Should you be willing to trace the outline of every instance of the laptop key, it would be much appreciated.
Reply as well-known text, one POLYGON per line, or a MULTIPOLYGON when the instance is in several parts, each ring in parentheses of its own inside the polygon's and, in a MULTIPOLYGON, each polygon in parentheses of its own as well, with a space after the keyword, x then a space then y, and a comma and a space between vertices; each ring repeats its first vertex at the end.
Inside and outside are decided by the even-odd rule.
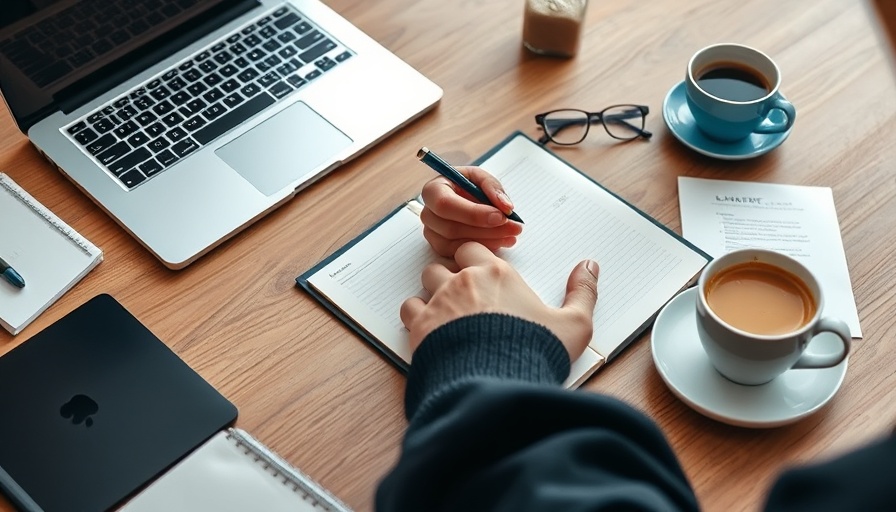
POLYGON ((194 131, 200 128, 206 124, 206 122, 200 115, 196 115, 183 123, 182 126, 185 129, 189 131, 194 131))
POLYGON ((208 102, 211 103, 223 98, 224 94, 218 89, 216 88, 211 90, 202 96, 203 99, 208 102))
POLYGON ((288 15, 279 19, 274 22, 274 26, 280 29, 285 29, 301 20, 298 15, 294 13, 289 13, 288 15))
POLYGON ((129 153, 131 150, 130 146, 125 141, 115 143, 96 157, 99 162, 108 167, 111 163, 129 153))
POLYGON ((159 137, 149 143, 148 147, 154 152, 157 153, 168 147, 171 143, 163 137, 159 137))
POLYGON ((274 103, 274 98, 268 94, 258 94, 210 124, 194 133, 194 137, 199 143, 204 145, 250 118, 268 106, 274 103))
POLYGON ((261 87, 266 88, 275 83, 280 79, 279 75, 275 72, 271 72, 266 74, 259 78, 257 82, 261 87))
POLYGON ((219 70, 220 74, 227 78, 228 78, 240 71, 237 67, 231 64, 228 64, 219 70))
POLYGON ((75 140, 82 145, 86 145, 97 138, 98 134, 90 128, 86 128, 74 135, 75 140))
POLYGON ((143 162, 152 156, 148 149, 142 147, 135 150, 107 165, 110 171, 117 175, 136 167, 139 164, 143 162))
POLYGON ((292 85, 297 88, 298 88, 307 83, 303 78, 296 74, 294 74, 288 77, 287 76, 287 81, 292 85))
POLYGON ((135 100, 133 104, 141 110, 145 110, 149 108, 156 103, 155 101, 147 95, 145 95, 135 100))
POLYGON ((171 148, 174 153, 179 157, 183 157, 199 148, 199 146, 192 138, 188 138, 181 141, 176 144, 171 148))
POLYGON ((67 129, 68 133, 72 135, 76 134, 86 128, 87 126, 85 121, 80 121, 67 129))
POLYGON ((195 69, 189 69, 181 76, 189 82, 194 82, 200 78, 201 78, 202 74, 199 70, 195 69))
POLYGON ((175 126, 179 124, 183 121, 183 117, 176 112, 171 112, 162 118, 162 122, 169 127, 175 126))
POLYGON ((247 98, 255 95, 261 92, 261 88, 257 85, 251 82, 239 90, 247 98))
POLYGON ((166 114, 174 109, 174 107, 169 101, 165 100, 153 107, 152 111, 153 110, 157 115, 162 116, 166 114))
POLYGON ((306 33, 312 29, 312 26, 308 23, 304 21, 302 21, 302 22, 295 26, 293 30, 298 34, 301 35, 306 33))
POLYGON ((139 129, 136 123, 128 121, 114 129, 114 133, 121 139, 124 139, 139 129))
POLYGON ((178 157, 172 153, 169 149, 165 149, 156 155, 156 159, 164 166, 169 166, 178 160, 178 157))
POLYGON ((304 36, 299 39, 294 43, 300 50, 304 50, 310 47, 316 43, 324 39, 323 34, 316 30, 304 36))
POLYGON ((326 39, 299 55, 300 59, 307 63, 316 60, 323 55, 336 47, 335 43, 328 39, 326 39))
POLYGON ((270 93, 274 95, 277 99, 281 99, 290 93, 294 89, 287 84, 283 81, 279 81, 268 89, 270 93))
POLYGON ((115 136, 111 134, 107 134, 89 144, 86 148, 91 154, 96 155, 110 147, 118 141, 115 136))
POLYGON ((142 146, 147 143, 150 139, 145 133, 141 132, 137 132, 127 139, 127 142, 133 147, 138 147, 142 146))
POLYGON ((115 123, 111 120, 107 118, 102 118, 93 125, 96 130, 100 133, 106 133, 110 131, 115 127, 115 123))
POLYGON ((179 127, 176 127, 169 130, 166 134, 168 138, 173 142, 177 142, 187 137, 187 132, 183 129, 179 127))
POLYGON ((229 108, 233 108, 242 103, 243 99, 238 93, 234 93, 224 98, 223 103, 229 108))
POLYGON ((254 69, 248 68, 236 76, 241 81, 245 83, 250 81, 257 77, 260 73, 254 69))
POLYGON ((119 180, 129 188, 133 188, 134 187, 145 180, 145 176, 135 169, 133 169, 119 176, 119 180))
POLYGON ((241 84, 237 80, 231 79, 226 81, 220 85, 220 89, 225 93, 229 93, 239 88, 241 84))
POLYGON ((352 53, 348 51, 345 51, 336 56, 335 59, 338 62, 342 62, 348 59, 352 56, 352 53))
POLYGON ((163 124, 159 122, 157 122, 145 128, 146 133, 151 137, 155 137, 165 132, 165 128, 163 124))
POLYGON ((148 177, 150 177, 163 169, 163 166, 154 158, 152 158, 147 161, 138 167, 142 173, 148 177))
POLYGON ((202 99, 196 98, 188 102, 183 106, 179 109, 181 113, 188 116, 194 114, 201 112, 207 105, 202 99))

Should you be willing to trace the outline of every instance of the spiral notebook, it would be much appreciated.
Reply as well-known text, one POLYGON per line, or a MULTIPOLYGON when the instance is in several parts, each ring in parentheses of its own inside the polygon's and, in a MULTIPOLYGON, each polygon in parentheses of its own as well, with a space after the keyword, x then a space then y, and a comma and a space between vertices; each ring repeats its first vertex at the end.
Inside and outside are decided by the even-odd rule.
POLYGON ((351 512, 349 508, 308 476, 298 470, 245 431, 237 428, 230 428, 218 433, 155 481, 124 506, 119 512, 202 512, 209 511, 222 512, 255 510, 269 512, 351 512))
POLYGON ((0 258, 24 278, 25 286, 20 289, 0 277, 0 324, 13 335, 17 334, 70 289, 103 259, 102 251, 72 228, 18 185, 6 174, 0 173, 0 258))

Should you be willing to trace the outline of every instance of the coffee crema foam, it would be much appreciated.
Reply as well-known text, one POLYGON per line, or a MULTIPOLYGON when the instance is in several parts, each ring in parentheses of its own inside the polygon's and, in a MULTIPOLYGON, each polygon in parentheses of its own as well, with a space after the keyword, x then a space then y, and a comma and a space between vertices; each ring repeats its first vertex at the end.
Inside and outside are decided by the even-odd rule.
POLYGON ((719 318, 731 326, 744 331, 761 335, 778 335, 793 332, 806 325, 816 314, 817 306, 808 286, 799 278, 788 271, 767 263, 755 261, 734 265, 721 271, 710 279, 705 290, 706 302, 719 318))

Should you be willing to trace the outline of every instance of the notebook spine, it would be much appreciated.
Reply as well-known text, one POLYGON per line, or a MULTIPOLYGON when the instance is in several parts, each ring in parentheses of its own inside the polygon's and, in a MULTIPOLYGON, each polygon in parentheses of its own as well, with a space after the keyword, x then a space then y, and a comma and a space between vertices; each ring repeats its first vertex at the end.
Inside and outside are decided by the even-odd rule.
POLYGON ((254 456, 256 462, 263 464, 264 468, 274 477, 282 480, 281 484, 291 486, 293 491, 299 494, 315 507, 328 512, 352 512, 349 508, 334 496, 318 485, 313 480, 268 449, 260 442, 246 432, 232 427, 228 432, 227 437, 243 450, 245 454, 254 456))
POLYGON ((91 256, 98 252, 98 248, 80 236, 77 232, 35 199, 17 184, 6 174, 0 172, 0 185, 8 192, 41 218, 49 226, 62 234, 81 249, 86 255, 91 256))

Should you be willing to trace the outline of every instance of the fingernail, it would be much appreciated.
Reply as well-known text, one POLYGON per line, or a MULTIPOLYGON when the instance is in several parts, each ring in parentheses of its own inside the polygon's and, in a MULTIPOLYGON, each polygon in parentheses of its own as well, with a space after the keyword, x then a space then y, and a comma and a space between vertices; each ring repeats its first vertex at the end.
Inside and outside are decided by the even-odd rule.
POLYGON ((513 204, 509 198, 504 191, 499 191, 497 195, 502 203, 506 207, 505 213, 510 214, 513 210, 513 204))
POLYGON ((489 226, 498 226, 506 222, 506 218, 504 214, 497 212, 493 212, 488 215, 487 220, 489 226))
POLYGON ((592 260, 588 260, 585 266, 587 271, 597 280, 599 272, 599 267, 598 263, 592 260))

